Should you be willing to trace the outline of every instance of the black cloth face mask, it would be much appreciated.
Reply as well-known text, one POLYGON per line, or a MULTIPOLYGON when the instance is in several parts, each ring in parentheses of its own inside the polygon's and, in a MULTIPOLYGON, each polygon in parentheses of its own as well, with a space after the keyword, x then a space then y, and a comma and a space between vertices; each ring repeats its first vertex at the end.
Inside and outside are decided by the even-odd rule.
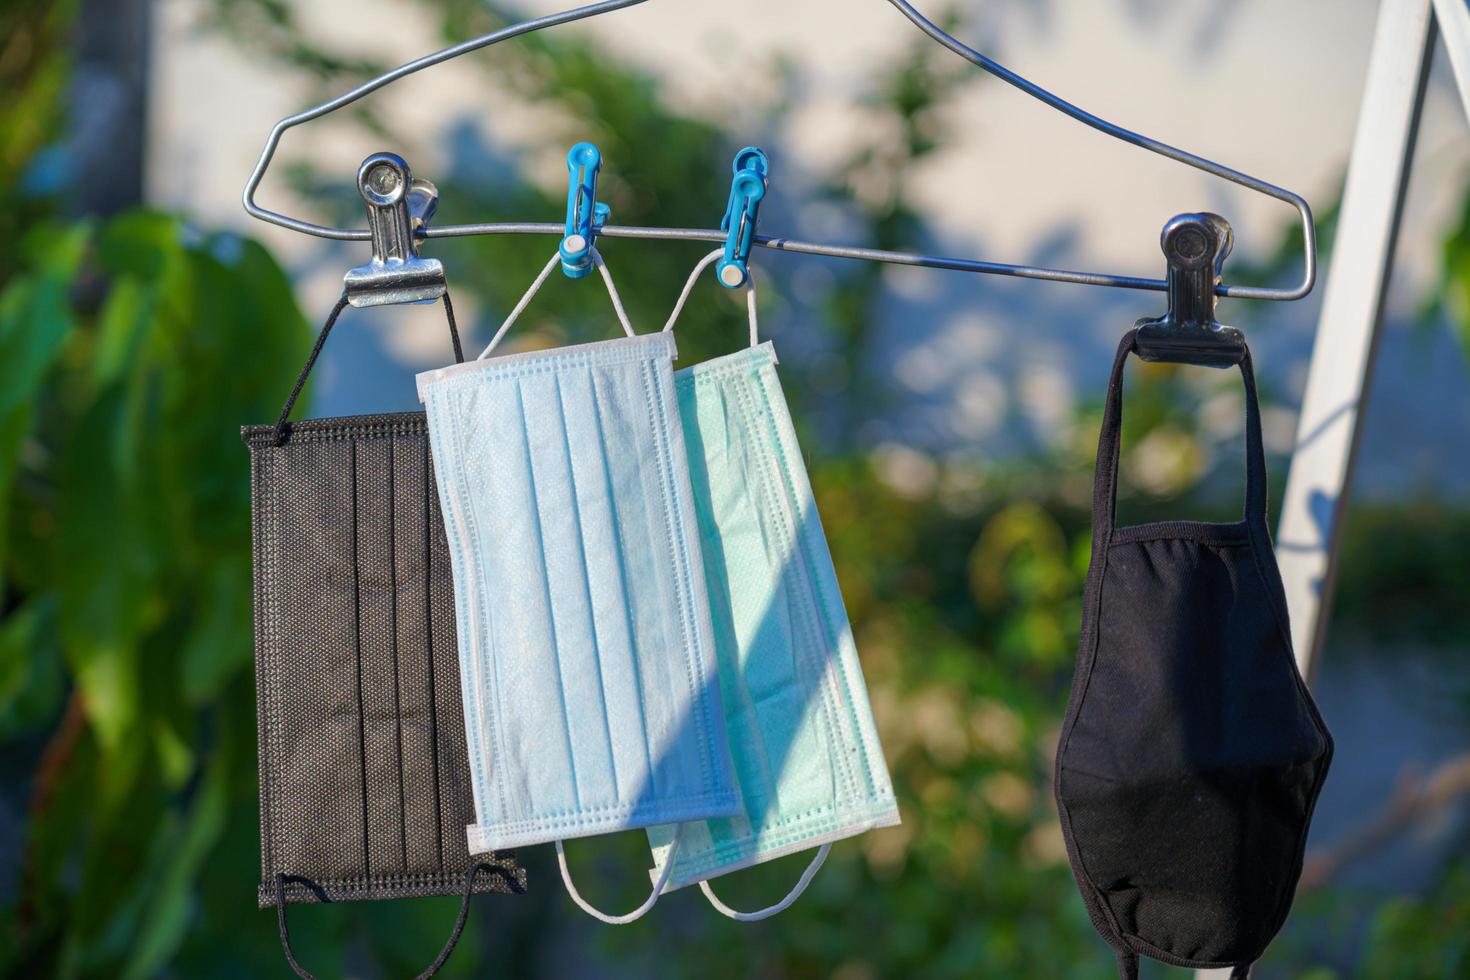
POLYGON ((1232 968, 1232 976, 1245 978, 1287 917, 1300 873, 1310 818, 1332 755, 1333 743, 1298 671, 1292 651, 1285 598, 1267 527, 1267 484, 1258 401, 1249 352, 1240 363, 1246 391, 1247 501, 1242 523, 1172 522, 1114 528, 1124 367, 1137 342, 1131 330, 1119 347, 1110 382, 1097 459, 1093 513, 1093 552, 1086 586, 1079 657, 1057 755, 1055 790, 1070 862, 1094 926, 1117 951, 1121 976, 1137 978, 1139 954, 1188 968, 1232 968))
MULTIPOLYGON (((422 412, 287 422, 290 412, 347 299, 338 300, 275 424, 241 429, 251 453, 257 703, 262 857, 261 907, 277 906, 281 940, 291 967, 306 978, 291 949, 284 910, 288 903, 463 895, 463 901, 451 939, 423 977, 440 968, 460 936, 472 894, 525 891, 525 874, 508 854, 469 855, 465 827, 474 820, 464 730, 450 562, 422 412)), ((456 360, 463 360, 448 294, 443 298, 456 360)))

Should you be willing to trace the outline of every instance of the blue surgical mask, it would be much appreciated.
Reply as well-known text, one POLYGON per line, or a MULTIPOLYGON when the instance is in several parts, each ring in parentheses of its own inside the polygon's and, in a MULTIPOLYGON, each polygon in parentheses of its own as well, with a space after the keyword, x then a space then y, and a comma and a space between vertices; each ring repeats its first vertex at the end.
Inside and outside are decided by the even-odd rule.
MULTIPOLYGON (((744 810, 736 816, 650 829, 655 865, 652 876, 668 890, 698 881, 713 906, 729 917, 752 922, 788 908, 811 880, 834 842, 900 819, 829 550, 779 380, 772 346, 759 342, 753 281, 747 288, 750 348, 676 373, 675 382, 687 446, 728 730, 744 810), (739 913, 717 899, 708 879, 782 856, 818 847, 803 877, 782 902, 758 912, 739 913)), ((700 273, 723 254, 715 251, 695 268, 664 331, 669 334, 700 273)))
POLYGON ((627 336, 618 340, 495 357, 488 356, 560 261, 555 256, 478 360, 418 375, 452 560, 469 761, 477 821, 467 829, 472 854, 556 841, 569 894, 589 913, 614 924, 634 920, 654 905, 659 887, 636 912, 607 916, 584 903, 570 880, 560 842, 565 839, 734 814, 740 810, 725 733, 707 591, 672 374, 675 347, 669 334, 635 336, 601 257, 593 254, 627 336))

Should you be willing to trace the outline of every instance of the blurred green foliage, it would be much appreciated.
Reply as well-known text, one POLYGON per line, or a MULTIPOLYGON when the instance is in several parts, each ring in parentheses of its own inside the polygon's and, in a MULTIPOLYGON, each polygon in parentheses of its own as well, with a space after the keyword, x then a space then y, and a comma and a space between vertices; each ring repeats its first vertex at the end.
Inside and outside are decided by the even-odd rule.
POLYGON ((1362 973, 1364 980, 1433 980, 1470 975, 1470 868, 1461 863, 1449 869, 1440 885, 1427 895, 1415 898, 1401 897, 1389 901, 1379 913, 1374 924, 1362 973))
POLYGON ((1421 321, 1432 324, 1445 317, 1454 325, 1458 339, 1470 351, 1470 188, 1467 188, 1461 200, 1457 221, 1441 246, 1441 261, 1439 282, 1431 292, 1421 311, 1421 321))
POLYGON ((1470 593, 1470 563, 1464 559, 1470 552, 1470 512, 1432 499, 1410 501, 1408 506, 1363 505, 1353 508, 1353 533, 1346 536, 1343 548, 1334 622, 1381 643, 1395 640, 1417 642, 1460 654, 1470 645, 1470 623, 1463 614, 1463 597, 1470 593))
POLYGON ((0 297, 0 388, 17 404, 4 463, 14 475, 6 508, 6 618, 0 630, 0 730, 8 740, 32 735, 38 723, 54 725, 37 761, 28 807, 27 845, 0 961, 25 972, 150 976, 171 959, 201 910, 195 904, 229 818, 249 814, 254 793, 249 622, 248 485, 236 478, 240 454, 221 418, 265 418, 281 361, 302 355, 304 332, 286 276, 260 246, 228 236, 198 236, 168 216, 138 212, 104 223, 32 228, 19 270, 0 297), (77 281, 94 277, 100 282, 95 309, 75 303, 77 281))
MULTIPOLYGON (((62 188, 45 182, 37 158, 55 143, 64 125, 61 109, 65 100, 70 58, 66 43, 75 12, 76 0, 13 0, 0 7, 0 93, 4 93, 5 113, 0 119, 0 259, 10 259, 24 231, 49 212, 62 188)), ((0 285, 4 284, 14 270, 11 262, 0 265, 0 285)))
MULTIPOLYGON (((282 271, 259 245, 160 214, 134 213, 103 222, 61 220, 46 172, 63 125, 70 4, 25 0, 0 15, 0 79, 8 104, 26 106, 0 123, 0 461, 0 775, 25 808, 22 851, 14 868, 0 864, 0 972, 20 976, 282 975, 272 916, 253 907, 258 868, 246 457, 235 428, 273 417, 312 336, 282 271)), ((548 972, 561 951, 600 974, 681 976, 1109 978, 1113 957, 1092 931, 1070 876, 1050 792, 1050 765, 1070 672, 1089 546, 1089 491, 1101 396, 1089 402, 1056 452, 1001 464, 951 464, 899 446, 862 452, 853 434, 888 406, 888 378, 865 373, 882 269, 834 265, 811 325, 831 355, 791 359, 781 371, 801 429, 840 435, 805 443, 905 823, 840 844, 804 898, 779 918, 748 927, 714 916, 693 891, 667 897, 653 916, 623 930, 589 929, 564 898, 546 855, 533 853, 531 896, 477 900, 473 927, 447 974, 548 972), (590 944, 590 955, 547 949, 554 943, 590 944)), ((655 81, 575 37, 553 32, 504 46, 475 64, 555 123, 531 151, 473 144, 438 175, 446 221, 517 219, 561 212, 560 191, 528 177, 577 138, 598 141, 611 161, 602 189, 620 223, 709 226, 722 211, 736 139, 711 123, 671 109, 655 81)), ((1131 378, 1122 517, 1229 516, 1239 497, 1198 491, 1216 470, 1239 472, 1238 394, 1229 382, 1153 365, 1131 378)), ((888 249, 915 246, 923 230, 905 195, 906 175, 944 140, 947 101, 973 78, 932 45, 917 41, 898 62, 878 66, 866 110, 882 122, 812 190, 851 219, 851 236, 888 249)), ((1464 515, 1394 509, 1350 525, 1343 605, 1385 610, 1360 627, 1405 628, 1462 646, 1464 625, 1450 622, 1463 590, 1464 515), (1431 627, 1418 620, 1427 605, 1444 610, 1431 627)), ((453 899, 302 909, 298 950, 322 975, 406 975, 417 969, 448 928, 453 899)), ((1365 977, 1447 977, 1465 968, 1467 875, 1457 871, 1426 899, 1387 905, 1370 930, 1365 977)), ((330 94, 377 68, 370 59, 308 43, 282 0, 211 0, 200 22, 330 94)), ((455 289, 486 325, 508 310, 551 253, 551 241, 504 236, 435 243, 455 289)), ((613 270, 641 329, 660 323, 701 248, 620 242, 613 270)), ((603 336, 610 323, 602 290, 553 280, 529 313, 515 343, 536 347, 603 336)), ((745 334, 739 299, 707 284, 680 325, 680 347, 687 364, 734 349, 745 334)), ((605 852, 588 891, 627 890, 648 859, 641 833, 572 849, 574 863, 605 852)), ((330 219, 360 225, 360 206, 345 179, 288 160, 289 184, 330 219)), ((505 11, 479 0, 415 0, 453 41, 503 23, 505 11)), ((787 890, 804 857, 736 874, 720 890, 731 904, 759 904, 787 890)), ((373 112, 371 100, 355 118, 413 160, 414 143, 373 112)), ((1277 968, 1308 977, 1310 942, 1279 946, 1277 968)), ((780 278, 761 295, 767 323, 783 323, 780 278)), ((1293 923, 1321 929, 1311 901, 1293 923)))

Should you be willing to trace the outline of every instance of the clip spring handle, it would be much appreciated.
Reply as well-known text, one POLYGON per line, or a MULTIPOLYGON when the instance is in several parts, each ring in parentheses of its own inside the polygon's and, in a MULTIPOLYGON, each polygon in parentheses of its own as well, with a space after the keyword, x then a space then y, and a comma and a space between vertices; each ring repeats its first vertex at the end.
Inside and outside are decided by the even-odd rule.
POLYGON ((758 147, 746 147, 734 157, 731 192, 720 230, 727 232, 723 256, 715 268, 720 283, 728 289, 741 288, 749 278, 748 264, 757 229, 760 207, 768 188, 769 163, 766 154, 758 147))
POLYGON ((1202 212, 1177 215, 1164 226, 1160 241, 1168 264, 1167 279, 1168 311, 1163 317, 1142 319, 1136 322, 1138 356, 1147 361, 1181 363, 1226 369, 1242 361, 1247 347, 1243 331, 1216 321, 1216 288, 1222 276, 1224 263, 1233 248, 1233 232, 1227 220, 1217 214, 1202 212))
POLYGON ((597 183, 602 161, 600 150, 593 143, 583 141, 573 146, 567 156, 569 183, 565 233, 559 250, 564 274, 571 279, 585 278, 593 269, 592 251, 597 233, 610 215, 610 206, 596 202, 597 183))
POLYGON ((353 307, 433 302, 444 295, 448 288, 441 261, 418 256, 416 234, 426 227, 438 207, 438 191, 430 181, 414 178, 406 161, 395 153, 381 152, 368 156, 358 168, 358 187, 367 209, 373 256, 370 262, 349 271, 344 278, 346 296, 353 307))

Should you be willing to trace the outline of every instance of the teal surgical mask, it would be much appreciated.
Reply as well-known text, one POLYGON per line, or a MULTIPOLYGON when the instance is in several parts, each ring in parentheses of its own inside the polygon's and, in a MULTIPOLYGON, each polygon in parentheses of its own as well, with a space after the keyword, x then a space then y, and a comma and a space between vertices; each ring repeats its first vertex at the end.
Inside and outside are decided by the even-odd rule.
MULTIPOLYGON (((899 814, 826 539, 775 368, 773 346, 759 342, 753 281, 747 288, 751 347, 675 373, 675 384, 686 445, 711 611, 725 721, 743 808, 738 816, 649 828, 655 866, 650 875, 667 890, 698 882, 715 909, 736 920, 755 921, 782 911, 798 898, 825 858, 831 843, 871 829, 899 824, 899 814), (739 913, 717 899, 707 879, 811 848, 819 848, 803 876, 783 901, 759 912, 739 913)), ((696 266, 664 330, 670 333, 700 273, 723 254, 715 251, 696 266)))
POLYGON ((478 361, 419 374, 453 570, 469 764, 477 821, 468 830, 471 854, 555 841, 567 890, 580 907, 607 923, 628 923, 646 912, 658 897, 661 882, 640 909, 621 917, 602 914, 580 898, 567 871, 562 840, 740 812, 726 740, 706 586, 671 367, 675 351, 670 334, 634 335, 600 255, 592 253, 627 337, 598 343, 487 357, 561 260, 554 256, 478 361))

